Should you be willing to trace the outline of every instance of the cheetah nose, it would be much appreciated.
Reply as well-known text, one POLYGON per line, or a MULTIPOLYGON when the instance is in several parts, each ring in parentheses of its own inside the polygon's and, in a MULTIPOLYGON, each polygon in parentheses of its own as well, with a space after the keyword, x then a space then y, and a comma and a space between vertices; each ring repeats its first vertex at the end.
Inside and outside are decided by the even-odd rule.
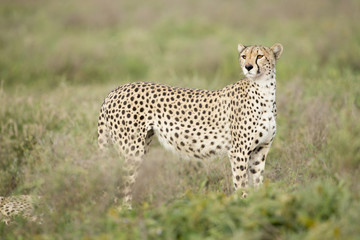
POLYGON ((249 71, 254 67, 250 64, 246 65, 245 68, 249 71))

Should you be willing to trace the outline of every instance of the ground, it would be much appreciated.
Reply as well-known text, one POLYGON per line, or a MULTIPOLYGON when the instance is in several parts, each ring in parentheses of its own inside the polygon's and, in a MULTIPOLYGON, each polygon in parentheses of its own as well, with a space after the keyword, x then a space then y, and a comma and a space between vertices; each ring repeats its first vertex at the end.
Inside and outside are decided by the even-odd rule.
POLYGON ((360 115, 359 68, 359 45, 360 27, 357 22, 358 1, 323 2, 279 0, 275 2, 239 2, 180 1, 170 4, 160 0, 143 3, 102 1, 25 1, 2 1, 0 11, 2 33, 0 37, 0 196, 29 194, 40 195, 47 205, 43 213, 45 225, 15 219, 15 225, 0 225, 0 236, 4 239, 79 239, 83 238, 98 239, 220 239, 224 238, 281 239, 355 239, 360 235, 358 227, 360 205, 358 180, 360 159, 359 120, 360 115), (277 64, 277 135, 268 156, 264 187, 252 193, 244 200, 232 194, 231 177, 227 159, 215 159, 208 162, 184 161, 160 148, 156 141, 149 155, 149 160, 142 169, 145 178, 137 184, 134 211, 120 213, 116 207, 117 186, 122 184, 122 161, 114 151, 105 157, 97 152, 96 133, 98 110, 105 95, 114 88, 127 82, 148 81, 193 88, 218 89, 242 78, 237 59, 237 46, 239 42, 249 45, 256 43, 269 46, 280 41, 286 50, 277 64))

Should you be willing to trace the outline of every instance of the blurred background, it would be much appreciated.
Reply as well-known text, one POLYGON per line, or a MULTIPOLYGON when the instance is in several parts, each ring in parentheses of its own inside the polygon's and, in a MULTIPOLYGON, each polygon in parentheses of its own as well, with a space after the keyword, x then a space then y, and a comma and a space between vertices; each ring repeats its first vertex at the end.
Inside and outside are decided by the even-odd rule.
MULTIPOLYGON (((53 235, 72 239, 109 232, 109 225, 120 230, 112 237, 134 239, 134 232, 147 236, 142 227, 155 226, 154 235, 160 225, 146 222, 142 212, 127 216, 131 224, 126 226, 113 211, 113 199, 119 197, 117 186, 121 185, 122 160, 114 153, 104 157, 97 152, 96 131, 98 112, 104 98, 112 89, 127 82, 148 81, 194 88, 219 89, 243 78, 238 62, 237 43, 271 46, 279 41, 284 47, 284 52, 277 64, 277 79, 278 131, 267 161, 266 176, 268 189, 265 195, 254 195, 253 199, 262 201, 276 189, 287 194, 283 199, 311 199, 323 207, 324 214, 316 215, 317 206, 294 205, 294 215, 289 219, 316 239, 346 236, 356 233, 356 224, 360 219, 357 213, 360 206, 358 179, 360 171, 360 23, 360 0, 299 1, 277 0, 271 1, 249 0, 174 0, 124 1, 106 0, 49 1, 41 0, 0 0, 0 195, 31 194, 41 195, 53 211, 48 214, 46 227, 19 225, 8 232, 0 225, 0 232, 8 237, 21 236, 28 238, 53 235), (299 217, 297 212, 309 214, 308 218, 299 217), (335 231, 324 231, 333 227, 335 231), (342 189, 339 195, 335 189, 342 189)), ((148 210, 165 204, 165 212, 168 203, 183 197, 190 191, 208 196, 212 194, 232 193, 231 173, 227 158, 217 159, 210 162, 185 162, 162 149, 156 141, 143 168, 143 178, 138 182, 136 202, 148 210)), ((254 224, 271 240, 297 228, 274 224, 269 228, 254 224)), ((178 233, 171 226, 166 239, 173 239, 191 231, 202 232, 191 224, 178 233)), ((249 210, 241 221, 248 221, 246 217, 261 209, 262 205, 249 205, 249 210)), ((208 209, 194 199, 194 204, 174 207, 187 209, 192 214, 191 206, 208 209)), ((227 236, 253 236, 251 231, 244 232, 227 236)), ((173 218, 169 224, 182 225, 173 218)), ((218 236, 225 236, 221 230, 218 236)))
POLYGON ((1 4, 1 56, 0 60, 1 78, 5 88, 20 84, 28 86, 56 87, 61 82, 81 84, 142 80, 167 82, 172 81, 176 82, 179 75, 181 79, 195 77, 206 78, 208 82, 220 81, 224 84, 215 84, 216 88, 239 79, 240 72, 238 67, 236 47, 238 42, 248 45, 255 44, 270 46, 276 42, 281 42, 285 48, 283 59, 279 66, 279 80, 288 82, 296 76, 317 77, 327 74, 341 74, 347 71, 359 71, 359 23, 358 25, 359 3, 355 0, 336 1, 295 1, 277 0, 270 2, 256 1, 214 1, 197 0, 173 1, 158 0, 142 1, 85 0, 74 1, 66 0, 62 1, 20 0, 11 1, 3 0, 1 4))

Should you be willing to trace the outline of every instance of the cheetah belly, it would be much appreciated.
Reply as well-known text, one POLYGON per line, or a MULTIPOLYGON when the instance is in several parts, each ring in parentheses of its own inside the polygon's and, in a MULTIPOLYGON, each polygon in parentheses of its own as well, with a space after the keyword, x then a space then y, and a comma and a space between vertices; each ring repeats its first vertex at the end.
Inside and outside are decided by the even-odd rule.
POLYGON ((186 133, 180 130, 178 134, 174 133, 164 133, 162 126, 154 126, 154 131, 157 136, 160 143, 167 149, 177 154, 186 159, 192 158, 207 159, 213 158, 220 155, 225 155, 230 148, 230 135, 227 126, 222 126, 222 129, 216 129, 212 131, 206 132, 201 132, 201 131, 195 132, 190 132, 186 133))

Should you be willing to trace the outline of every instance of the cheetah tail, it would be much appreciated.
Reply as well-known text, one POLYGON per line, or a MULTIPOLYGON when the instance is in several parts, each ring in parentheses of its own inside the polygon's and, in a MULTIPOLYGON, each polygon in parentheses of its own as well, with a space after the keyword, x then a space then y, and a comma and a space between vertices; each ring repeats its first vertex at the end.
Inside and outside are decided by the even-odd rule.
POLYGON ((106 118, 107 112, 105 104, 105 102, 101 107, 98 122, 98 145, 100 149, 101 150, 106 150, 109 144, 109 130, 107 124, 107 120, 106 118))

